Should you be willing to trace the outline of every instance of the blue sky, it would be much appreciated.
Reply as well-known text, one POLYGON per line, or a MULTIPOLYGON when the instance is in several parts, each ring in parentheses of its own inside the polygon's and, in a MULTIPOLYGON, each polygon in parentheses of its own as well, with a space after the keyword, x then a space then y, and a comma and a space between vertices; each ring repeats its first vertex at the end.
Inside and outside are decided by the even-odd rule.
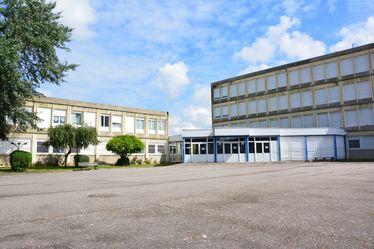
POLYGON ((69 73, 65 83, 60 86, 45 85, 40 90, 48 96, 169 111, 170 119, 171 133, 178 133, 183 128, 203 128, 210 127, 210 83, 215 81, 245 73, 348 48, 353 44, 358 45, 374 42, 374 5, 372 0, 333 0, 321 1, 289 0, 277 1, 273 0, 187 1, 172 0, 168 1, 114 0, 57 0, 57 11, 62 11, 63 23, 74 28, 69 54, 61 54, 61 59, 80 65, 76 71, 69 73))

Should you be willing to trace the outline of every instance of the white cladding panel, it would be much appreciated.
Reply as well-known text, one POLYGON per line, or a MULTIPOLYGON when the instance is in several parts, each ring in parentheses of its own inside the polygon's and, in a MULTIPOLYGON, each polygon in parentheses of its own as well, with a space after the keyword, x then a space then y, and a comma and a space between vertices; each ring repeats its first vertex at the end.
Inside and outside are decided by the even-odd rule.
POLYGON ((51 109, 47 108, 37 108, 37 115, 40 120, 38 123, 38 127, 41 128, 49 128, 51 125, 51 109))
POLYGON ((345 141, 343 136, 336 136, 337 150, 337 155, 338 159, 344 159, 345 157, 345 144, 344 146, 345 141))
POLYGON ((280 137, 281 156, 281 160, 305 160, 305 141, 303 136, 299 136, 301 137, 280 137))
POLYGON ((81 149, 81 150, 80 154, 87 155, 95 155, 95 146, 93 145, 89 145, 88 148, 84 149, 81 149))
POLYGON ((309 136, 307 137, 308 151, 308 158, 309 160, 313 160, 315 158, 319 158, 334 157, 335 153, 333 136, 309 136))
POLYGON ((98 145, 98 154, 101 155, 113 155, 115 154, 110 151, 107 151, 106 148, 107 142, 100 142, 98 145))
POLYGON ((135 118, 130 116, 126 116, 125 119, 125 132, 128 133, 135 133, 135 128, 134 121, 135 123, 135 118))
POLYGON ((118 116, 114 115, 112 117, 112 123, 122 123, 122 116, 118 116))
POLYGON ((92 127, 96 127, 96 113, 88 112, 84 112, 84 123, 88 126, 92 127))

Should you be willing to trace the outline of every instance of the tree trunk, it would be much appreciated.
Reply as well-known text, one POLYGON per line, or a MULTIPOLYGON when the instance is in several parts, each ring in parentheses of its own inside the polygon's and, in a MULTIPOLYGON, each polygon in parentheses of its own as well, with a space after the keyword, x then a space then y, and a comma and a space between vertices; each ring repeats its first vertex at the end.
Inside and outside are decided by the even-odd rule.
POLYGON ((68 151, 65 155, 65 157, 64 164, 66 168, 67 166, 67 161, 68 157, 71 152, 71 148, 70 147, 68 151))

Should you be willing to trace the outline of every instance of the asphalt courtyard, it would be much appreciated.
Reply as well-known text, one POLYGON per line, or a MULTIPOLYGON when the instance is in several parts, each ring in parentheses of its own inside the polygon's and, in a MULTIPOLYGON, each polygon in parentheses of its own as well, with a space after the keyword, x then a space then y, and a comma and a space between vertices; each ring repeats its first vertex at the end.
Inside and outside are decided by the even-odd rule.
POLYGON ((120 169, 75 172, 0 175, 0 248, 190 248, 370 248, 374 248, 374 163, 337 163, 318 162, 314 163, 293 163, 259 164, 253 166, 228 164, 184 165, 154 168, 120 169))

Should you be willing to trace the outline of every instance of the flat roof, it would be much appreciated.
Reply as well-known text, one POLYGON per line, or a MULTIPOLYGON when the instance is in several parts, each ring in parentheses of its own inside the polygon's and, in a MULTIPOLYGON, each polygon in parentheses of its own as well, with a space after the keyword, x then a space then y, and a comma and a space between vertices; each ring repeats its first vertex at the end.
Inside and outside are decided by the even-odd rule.
POLYGON ((36 97, 36 98, 32 100, 28 100, 31 102, 43 103, 48 104, 56 104, 69 106, 73 106, 85 108, 99 109, 102 110, 116 111, 132 113, 146 114, 150 114, 164 116, 168 116, 168 112, 164 111, 153 110, 147 109, 138 108, 122 106, 106 104, 102 104, 98 103, 88 102, 77 100, 64 99, 60 98, 44 97, 36 97))
POLYGON ((182 137, 196 137, 223 136, 259 136, 309 136, 332 135, 346 135, 345 129, 335 128, 254 128, 234 127, 231 128, 225 128, 203 129, 196 129, 182 130, 182 137))
POLYGON ((211 86, 214 86, 226 83, 230 81, 238 80, 246 78, 264 74, 292 67, 294 67, 319 61, 336 57, 353 53, 374 48, 374 43, 370 43, 365 45, 364 45, 344 50, 319 56, 290 63, 270 68, 241 75, 221 80, 211 83, 211 86))

